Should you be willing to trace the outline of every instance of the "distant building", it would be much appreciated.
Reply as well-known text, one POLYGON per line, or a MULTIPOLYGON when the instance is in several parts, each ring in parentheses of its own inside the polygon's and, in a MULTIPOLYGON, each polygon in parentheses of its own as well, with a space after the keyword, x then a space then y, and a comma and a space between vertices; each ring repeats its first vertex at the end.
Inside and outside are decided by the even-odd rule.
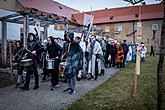
POLYGON ((117 8, 108 9, 92 11, 93 12, 87 12, 75 14, 73 15, 77 22, 81 24, 83 24, 84 14, 92 14, 94 17, 94 26, 100 29, 101 33, 106 36, 117 39, 117 40, 122 41, 125 39, 130 43, 131 42, 135 41, 135 42, 139 41, 140 42, 144 42, 148 50, 150 51, 151 44, 152 45, 156 47, 156 51, 159 52, 160 39, 161 33, 162 22, 164 14, 163 2, 159 4, 155 4, 138 6, 134 6, 117 8), (139 31, 135 31, 140 28, 138 28, 139 20, 141 21, 142 27, 139 31), (138 39, 140 38, 138 35, 142 34, 141 39, 141 40, 138 39))

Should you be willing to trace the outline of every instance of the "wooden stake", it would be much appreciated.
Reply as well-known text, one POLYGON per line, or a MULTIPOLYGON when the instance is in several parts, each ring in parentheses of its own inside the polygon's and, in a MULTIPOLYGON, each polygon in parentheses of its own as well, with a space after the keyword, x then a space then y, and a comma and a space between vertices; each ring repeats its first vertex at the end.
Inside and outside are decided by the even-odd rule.
POLYGON ((137 74, 135 74, 135 78, 133 82, 133 86, 131 96, 136 96, 137 94, 136 95, 137 87, 137 74))
POLYGON ((135 74, 135 78, 133 82, 133 86, 131 96, 136 96, 137 94, 137 82, 139 78, 140 74, 140 59, 141 61, 140 53, 141 52, 137 51, 136 60, 135 74))

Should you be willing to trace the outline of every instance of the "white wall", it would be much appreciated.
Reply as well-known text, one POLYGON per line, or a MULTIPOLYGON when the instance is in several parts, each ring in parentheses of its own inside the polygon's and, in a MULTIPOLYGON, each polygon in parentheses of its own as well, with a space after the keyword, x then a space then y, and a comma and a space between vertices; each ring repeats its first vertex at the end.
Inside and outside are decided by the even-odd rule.
MULTIPOLYGON (((10 40, 19 40, 20 38, 20 28, 21 28, 24 26, 20 24, 11 23, 7 23, 7 39, 10 40)), ((64 37, 64 31, 56 30, 54 30, 54 26, 52 24, 50 27, 49 25, 48 32, 48 36, 52 36, 56 38, 60 38, 63 39, 64 37)), ((0 39, 2 39, 2 24, 0 21, 0 39)), ((34 26, 30 26, 29 31, 30 32, 35 33, 34 28, 34 26)), ((79 33, 74 33, 75 38, 77 36, 81 36, 81 34, 79 33)), ((43 31, 44 30, 42 26, 40 30, 43 31)))
MULTIPOLYGON (((20 28, 24 27, 23 26, 22 24, 8 23, 7 24, 7 39, 10 40, 19 40, 20 38, 20 28)), ((64 37, 64 31, 54 30, 54 25, 50 25, 48 29, 48 36, 52 36, 54 37, 63 39, 64 37)), ((0 9, 0 17, 6 16, 9 15, 16 13, 14 12, 8 11, 0 9)), ((2 39, 2 23, 0 20, 0 39, 2 39)), ((29 32, 35 33, 34 28, 34 26, 30 26, 29 28, 29 32)), ((79 33, 75 33, 75 37, 77 36, 81 36, 80 35, 79 33)), ((44 30, 43 27, 39 30, 43 31, 44 30)))
POLYGON ((64 31, 56 30, 54 30, 54 25, 50 25, 48 29, 48 36, 52 36, 56 38, 60 38, 63 39, 64 37, 64 31))

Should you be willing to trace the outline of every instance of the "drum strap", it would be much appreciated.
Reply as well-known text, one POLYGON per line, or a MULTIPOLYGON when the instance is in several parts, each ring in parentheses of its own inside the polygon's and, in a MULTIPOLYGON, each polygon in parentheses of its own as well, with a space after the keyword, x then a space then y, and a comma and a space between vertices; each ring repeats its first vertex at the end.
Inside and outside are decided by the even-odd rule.
POLYGON ((66 54, 66 59, 70 50, 71 43, 69 43, 67 47, 67 49, 65 53, 64 53, 62 57, 64 57, 66 54))

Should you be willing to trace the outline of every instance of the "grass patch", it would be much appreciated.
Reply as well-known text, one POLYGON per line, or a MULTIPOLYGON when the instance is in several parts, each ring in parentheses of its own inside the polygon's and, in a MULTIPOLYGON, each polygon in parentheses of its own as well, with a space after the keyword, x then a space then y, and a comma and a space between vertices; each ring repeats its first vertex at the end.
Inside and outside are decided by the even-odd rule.
POLYGON ((114 75, 108 80, 104 83, 96 88, 92 91, 89 92, 89 93, 82 97, 67 108, 67 110, 117 110, 152 110, 156 109, 157 95, 157 72, 156 74, 158 57, 147 57, 146 62, 142 62, 141 65, 141 73, 140 77, 138 81, 137 92, 137 96, 133 97, 131 97, 132 85, 133 79, 134 81, 135 67, 135 63, 129 63, 125 68, 121 69, 114 75))

